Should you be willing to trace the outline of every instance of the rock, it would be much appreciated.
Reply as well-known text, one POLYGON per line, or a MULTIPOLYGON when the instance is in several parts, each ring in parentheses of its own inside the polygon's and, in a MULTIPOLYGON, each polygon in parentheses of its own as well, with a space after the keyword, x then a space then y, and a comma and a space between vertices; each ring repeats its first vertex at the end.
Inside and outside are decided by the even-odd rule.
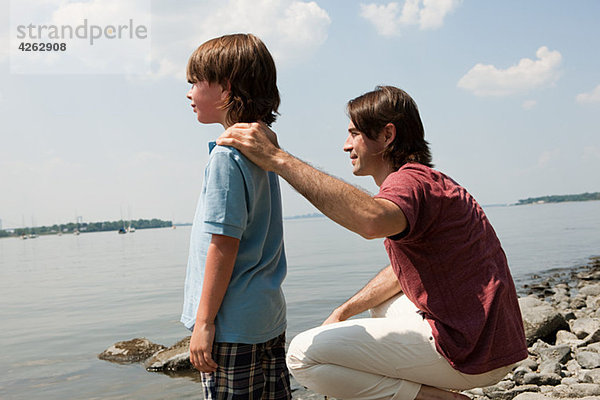
POLYGON ((597 284, 589 284, 583 287, 579 290, 579 294, 586 296, 600 296, 600 284, 596 283, 597 284))
POLYGON ((566 377, 561 380, 560 384, 568 386, 578 383, 580 383, 577 378, 571 377, 566 377))
POLYGON ((146 360, 145 365, 146 370, 151 371, 176 371, 193 369, 189 357, 189 345, 191 336, 188 336, 170 347, 160 351, 155 354, 150 358, 146 360))
POLYGON ((560 385, 556 386, 553 395, 559 397, 571 397, 580 398, 590 396, 596 396, 600 395, 600 385, 591 383, 578 383, 570 386, 560 385))
POLYGON ((516 400, 549 400, 553 398, 551 398, 543 394, 535 393, 530 393, 526 392, 518 395, 513 399, 516 400))
POLYGON ((582 383, 593 383, 600 384, 600 369, 591 369, 593 370, 589 370, 581 371, 579 377, 582 383))
POLYGON ((576 375, 580 372, 581 368, 581 367, 577 362, 576 360, 569 360, 565 365, 566 368, 571 374, 576 375))
POLYGON ((588 296, 586 300, 586 307, 592 310, 596 310, 597 312, 599 305, 600 307, 600 296, 596 295, 597 296, 588 296))
POLYGON ((571 358, 571 350, 570 346, 566 345, 561 345, 557 346, 551 346, 547 348, 541 348, 536 350, 540 357, 541 363, 548 362, 555 362, 563 364, 571 358))
POLYGON ((128 341, 117 342, 98 355, 98 358, 104 360, 123 364, 139 362, 147 359, 157 352, 165 348, 164 346, 150 342, 147 338, 135 338, 128 341))
POLYGON ((600 395, 600 385, 593 383, 577 383, 574 385, 569 386, 569 392, 567 397, 577 397, 596 396, 600 395))
POLYGON ((523 366, 518 366, 513 372, 513 380, 514 380, 516 384, 521 385, 525 384, 524 377, 527 373, 529 373, 533 372, 532 370, 528 368, 523 366))
POLYGON ((556 334, 556 345, 566 344, 567 345, 577 345, 583 342, 573 333, 569 331, 563 330, 559 330, 556 334))
POLYGON ((570 307, 573 309, 581 309, 587 306, 587 304, 585 298, 581 296, 576 296, 576 297, 572 299, 570 303, 570 307))
POLYGON ((589 335, 600 329, 600 320, 593 318, 580 318, 573 320, 569 321, 570 331, 575 334, 578 338, 583 339, 589 335))
POLYGON ((543 339, 554 335, 559 329, 568 329, 568 325, 563 316, 553 307, 548 303, 544 302, 533 297, 521 297, 519 301, 528 345, 530 345, 538 339, 543 339))
POLYGON ((525 385, 521 386, 517 386, 509 390, 505 391, 500 391, 486 392, 485 387, 484 392, 487 397, 491 399, 498 400, 511 400, 520 394, 526 392, 539 392, 540 388, 536 385, 525 385))
POLYGON ((541 363, 539 367, 539 373, 542 374, 548 374, 559 375, 561 374, 561 370, 562 368, 560 363, 556 361, 550 360, 541 363))
POLYGON ((581 367, 587 369, 592 369, 600 367, 600 354, 590 351, 581 351, 576 354, 575 358, 581 367))
POLYGON ((523 367, 527 368, 531 371, 537 370, 538 366, 538 362, 530 355, 525 359, 521 361, 517 364, 519 367, 523 367))
POLYGON ((587 345, 586 350, 590 351, 594 351, 595 352, 600 353, 600 343, 594 343, 587 345))
POLYGON ((560 384, 562 379, 560 375, 556 374, 545 374, 533 372, 524 374, 523 381, 525 385, 535 385, 539 386, 546 385, 556 385, 560 384))

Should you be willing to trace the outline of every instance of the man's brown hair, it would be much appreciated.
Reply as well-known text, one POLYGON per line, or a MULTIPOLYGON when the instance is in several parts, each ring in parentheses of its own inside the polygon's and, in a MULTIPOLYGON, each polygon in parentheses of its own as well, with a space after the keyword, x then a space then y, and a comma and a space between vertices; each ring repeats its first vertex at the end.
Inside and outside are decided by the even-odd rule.
POLYGON ((370 139, 376 139, 388 123, 394 124, 396 131, 396 136, 393 142, 383 151, 383 157, 393 165, 394 169, 398 169, 407 162, 416 162, 431 167, 433 166, 428 143, 424 137, 424 130, 417 106, 413 99, 401 89, 391 86, 377 86, 375 90, 364 94, 348 102, 347 111, 350 118, 356 128, 370 139))
POLYGON ((219 84, 230 91, 229 97, 222 108, 228 110, 227 117, 229 123, 262 121, 270 126, 277 118, 280 97, 276 82, 276 71, 275 64, 271 55, 264 43, 257 37, 251 34, 232 34, 212 39, 199 46, 190 57, 187 67, 187 79, 192 84, 201 81, 219 84))

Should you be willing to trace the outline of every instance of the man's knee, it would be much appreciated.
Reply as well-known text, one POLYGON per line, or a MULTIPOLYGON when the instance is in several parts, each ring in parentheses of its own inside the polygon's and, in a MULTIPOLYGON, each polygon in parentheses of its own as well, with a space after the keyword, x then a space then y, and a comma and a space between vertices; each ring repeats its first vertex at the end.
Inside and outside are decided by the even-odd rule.
POLYGON ((309 367, 311 363, 309 359, 306 354, 308 347, 306 341, 307 332, 304 332, 297 335, 290 343, 287 353, 286 357, 286 361, 288 368, 293 374, 297 371, 300 371, 309 367))

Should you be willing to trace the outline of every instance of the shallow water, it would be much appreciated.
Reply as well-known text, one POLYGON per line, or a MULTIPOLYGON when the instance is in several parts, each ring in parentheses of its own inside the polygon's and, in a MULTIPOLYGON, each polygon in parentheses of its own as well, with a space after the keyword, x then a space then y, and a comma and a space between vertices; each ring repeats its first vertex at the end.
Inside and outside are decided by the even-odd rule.
MULTIPOLYGON (((0 239, 0 318, 2 322, 0 362, 5 371, 0 376, 0 399, 175 399, 200 397, 199 384, 189 377, 170 377, 163 374, 146 372, 141 365, 118 365, 96 359, 96 355, 114 342, 144 336, 157 343, 170 345, 189 333, 178 323, 189 240, 189 228, 140 230, 132 234, 122 235, 111 232, 42 237, 28 240, 0 239)), ((284 286, 288 307, 288 339, 301 331, 320 324, 332 309, 354 293, 388 262, 381 240, 367 241, 324 218, 284 221, 289 271, 284 286)), ((588 257, 600 254, 600 201, 508 207, 488 207, 486 211, 504 245, 516 282, 521 284, 531 274, 585 263, 588 257)))

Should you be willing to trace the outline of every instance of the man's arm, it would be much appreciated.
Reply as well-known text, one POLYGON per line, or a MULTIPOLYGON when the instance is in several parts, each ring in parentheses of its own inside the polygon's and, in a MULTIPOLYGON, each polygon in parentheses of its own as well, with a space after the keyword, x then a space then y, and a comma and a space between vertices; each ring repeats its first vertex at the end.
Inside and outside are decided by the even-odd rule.
POLYGON ((351 317, 361 313, 369 309, 379 305, 402 291, 401 286, 390 264, 378 273, 371 281, 351 298, 334 310, 328 318, 324 321, 323 325, 344 321, 351 317))
POLYGON ((390 236, 400 233, 407 227, 407 220, 400 208, 392 202, 384 199, 376 199, 363 191, 353 186, 316 169, 291 155, 278 147, 275 134, 265 125, 256 123, 249 124, 243 123, 232 126, 217 140, 217 144, 235 147, 252 161, 263 169, 275 172, 288 182, 322 212, 329 218, 348 229, 368 239, 390 236))
POLYGON ((200 372, 215 372, 217 365, 212 358, 212 349, 215 332, 214 320, 220 307, 230 281, 240 243, 239 239, 227 236, 213 234, 207 253, 202 292, 190 345, 190 361, 200 372))

